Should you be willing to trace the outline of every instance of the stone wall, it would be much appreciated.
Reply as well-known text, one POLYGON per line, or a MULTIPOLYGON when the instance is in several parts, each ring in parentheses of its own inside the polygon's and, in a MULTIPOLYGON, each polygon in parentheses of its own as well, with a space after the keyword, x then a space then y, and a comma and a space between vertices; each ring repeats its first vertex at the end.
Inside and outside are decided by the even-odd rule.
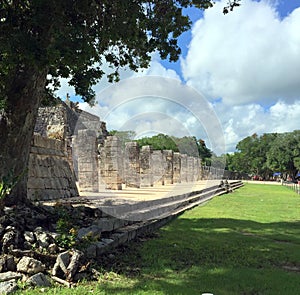
POLYGON ((78 105, 67 100, 54 107, 39 108, 39 116, 36 124, 35 131, 42 136, 61 140, 54 149, 51 142, 38 137, 34 137, 31 159, 31 168, 29 183, 29 194, 31 199, 49 199, 73 196, 78 194, 75 184, 74 174, 78 182, 80 191, 98 192, 100 188, 121 190, 123 185, 136 188, 149 187, 160 184, 167 185, 175 183, 192 182, 202 179, 218 178, 221 174, 213 169, 202 167, 200 158, 187 155, 183 153, 175 153, 171 150, 155 151, 149 146, 139 148, 136 142, 130 142, 122 146, 122 142, 115 136, 108 136, 105 123, 96 116, 79 109, 78 105), (58 167, 66 166, 58 171, 58 167), (67 182, 68 178, 72 183, 67 182), (72 191, 67 192, 68 188, 72 191))
MULTIPOLYGON (((171 150, 155 151, 149 146, 143 146, 140 150, 136 142, 127 142, 124 147, 117 136, 109 136, 101 147, 94 151, 94 155, 98 152, 98 182, 105 185, 105 189, 121 190, 123 185, 136 188, 185 182, 193 182, 201 179, 202 171, 200 158, 187 156, 186 154, 175 153, 171 150)), ((86 170, 81 170, 79 166, 79 179, 84 179, 85 183, 79 182, 79 188, 83 191, 95 191, 93 185, 90 181, 94 176, 89 175, 89 179, 85 179, 86 170)), ((86 145, 83 149, 87 149, 87 145, 93 147, 93 139, 96 144, 96 137, 94 134, 94 138, 86 139, 80 143, 81 146, 86 145)), ((82 157, 88 156, 91 163, 93 156, 92 149, 88 153, 82 154, 82 157)), ((93 183, 97 183, 96 179, 93 183)))
POLYGON ((84 191, 97 192, 99 189, 98 164, 98 161, 96 152, 97 148, 96 141, 96 132, 93 130, 87 129, 85 130, 79 130, 76 136, 73 136, 73 142, 72 140, 73 147, 73 151, 76 151, 77 161, 77 165, 78 169, 77 174, 78 182, 80 190, 84 191))
POLYGON ((139 188, 140 186, 140 162, 139 158, 140 152, 137 142, 128 142, 125 144, 124 163, 124 177, 125 183, 127 187, 132 187, 139 188))
POLYGON ((121 141, 115 136, 109 136, 105 141, 104 146, 100 150, 100 162, 99 167, 103 169, 100 173, 102 176, 102 180, 105 184, 105 189, 121 190, 123 181, 124 183, 123 176, 123 154, 121 146, 121 141))
POLYGON ((67 112, 66 107, 63 103, 55 106, 49 107, 43 107, 39 108, 38 113, 37 122, 36 120, 35 128, 34 132, 44 137, 52 138, 60 140, 64 140, 66 138, 68 130, 67 121, 67 112))
POLYGON ((49 200, 73 197, 78 196, 78 191, 76 185, 74 174, 71 169, 68 162, 66 150, 64 142, 58 140, 46 138, 39 135, 35 135, 32 140, 28 171, 28 192, 27 194, 29 199, 34 201, 41 200, 49 200))

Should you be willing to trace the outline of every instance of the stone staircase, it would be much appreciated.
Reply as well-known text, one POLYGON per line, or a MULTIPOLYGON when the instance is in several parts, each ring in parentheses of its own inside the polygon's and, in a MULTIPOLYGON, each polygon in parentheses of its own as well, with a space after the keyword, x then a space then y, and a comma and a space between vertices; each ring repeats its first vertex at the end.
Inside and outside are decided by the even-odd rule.
POLYGON ((84 204, 94 209, 100 209, 103 215, 97 219, 89 226, 81 230, 87 233, 101 234, 101 239, 91 244, 86 250, 86 255, 91 258, 95 258, 102 254, 111 250, 121 244, 123 244, 141 235, 149 233, 163 226, 173 219, 187 210, 206 202, 214 197, 233 191, 244 185, 241 181, 231 181, 229 190, 223 186, 215 185, 202 190, 153 200, 136 202, 117 205, 110 205, 105 203, 95 208, 95 204, 84 204))
MULTIPOLYGON (((217 195, 223 194, 226 192, 223 187, 219 187, 219 185, 215 185, 205 189, 168 197, 153 200, 136 202, 127 204, 117 205, 119 206, 111 205, 101 205, 101 210, 110 216, 114 216, 119 218, 119 219, 131 221, 145 221, 150 220, 161 219, 173 214, 177 214, 200 204, 208 200, 217 195)), ((231 182, 230 186, 232 190, 242 186, 242 184, 239 180, 235 182, 231 182)))

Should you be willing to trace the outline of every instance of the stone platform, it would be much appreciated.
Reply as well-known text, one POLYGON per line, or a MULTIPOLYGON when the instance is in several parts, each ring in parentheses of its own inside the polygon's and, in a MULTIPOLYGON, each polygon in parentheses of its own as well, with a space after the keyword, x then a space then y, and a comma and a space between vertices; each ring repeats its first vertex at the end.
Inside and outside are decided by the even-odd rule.
MULTIPOLYGON (((230 181, 230 188, 224 186, 220 186, 220 181, 214 180, 172 185, 158 186, 150 188, 137 189, 131 188, 125 188, 121 191, 116 191, 104 190, 98 193, 81 193, 81 196, 76 198, 63 199, 59 202, 74 206, 81 206, 87 207, 95 211, 97 216, 92 223, 86 225, 80 232, 89 233, 102 236, 100 240, 94 243, 86 250, 86 254, 92 258, 98 257, 104 253, 108 252, 119 245, 127 242, 139 236, 152 232, 166 224, 185 211, 208 201, 216 196, 231 192, 244 185, 241 181, 230 181)), ((56 203, 46 202, 43 203, 46 205, 51 205, 56 203)))

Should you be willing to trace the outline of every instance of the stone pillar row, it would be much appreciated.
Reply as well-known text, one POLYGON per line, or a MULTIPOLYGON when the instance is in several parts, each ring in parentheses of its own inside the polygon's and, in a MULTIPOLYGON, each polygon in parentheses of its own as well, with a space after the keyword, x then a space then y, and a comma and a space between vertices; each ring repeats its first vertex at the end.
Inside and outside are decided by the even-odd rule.
POLYGON ((100 187, 115 190, 121 190, 123 185, 136 188, 147 187, 151 187, 155 185, 164 185, 185 182, 192 182, 204 179, 209 178, 210 172, 201 167, 201 158, 193 157, 168 150, 161 151, 157 150, 153 151, 150 146, 144 146, 140 149, 136 142, 132 142, 122 143, 117 136, 109 136, 101 147, 96 148, 96 134, 87 130, 82 130, 74 140, 73 148, 76 150, 78 171, 77 172, 79 187, 81 191, 90 191, 97 192, 100 187))
POLYGON ((106 189, 114 189, 121 190, 122 186, 138 188, 145 187, 151 187, 155 185, 161 185, 196 181, 201 179, 201 162, 199 158, 186 156, 187 155, 174 152, 171 150, 155 150, 154 152, 150 146, 144 146, 140 149, 136 142, 127 142, 124 147, 121 142, 115 135, 107 138, 103 146, 99 151, 99 161, 98 165, 99 169, 100 183, 105 184, 106 189))

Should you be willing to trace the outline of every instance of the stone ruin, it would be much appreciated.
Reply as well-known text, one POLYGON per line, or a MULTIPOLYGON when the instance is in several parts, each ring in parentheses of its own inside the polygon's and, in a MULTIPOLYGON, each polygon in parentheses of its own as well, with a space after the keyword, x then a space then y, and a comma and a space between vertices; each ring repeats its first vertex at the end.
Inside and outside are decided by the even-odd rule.
POLYGON ((31 200, 51 200, 78 196, 80 191, 97 192, 104 189, 121 190, 124 186, 136 188, 182 183, 214 178, 220 179, 223 175, 223 170, 214 169, 210 167, 202 167, 200 157, 193 157, 183 153, 174 152, 170 150, 154 150, 149 146, 144 146, 140 148, 136 142, 128 142, 124 143, 116 136, 109 136, 107 131, 105 122, 101 121, 99 117, 79 109, 77 105, 68 100, 53 107, 44 107, 39 109, 39 114, 35 128, 35 135, 32 141, 32 146, 30 158, 28 188, 28 195, 31 200))

